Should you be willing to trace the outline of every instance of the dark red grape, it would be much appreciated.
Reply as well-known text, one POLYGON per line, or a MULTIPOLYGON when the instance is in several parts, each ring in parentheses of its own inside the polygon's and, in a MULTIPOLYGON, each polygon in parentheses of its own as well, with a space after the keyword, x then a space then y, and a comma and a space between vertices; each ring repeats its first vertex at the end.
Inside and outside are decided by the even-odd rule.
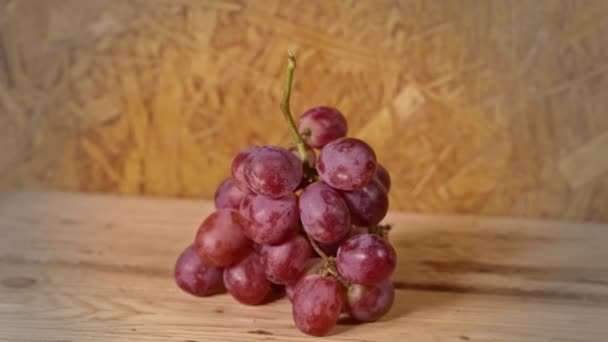
POLYGON ((293 316, 296 326, 304 333, 315 336, 321 336, 327 334, 336 323, 340 315, 343 304, 342 286, 335 279, 316 275, 309 275, 298 282, 293 298, 293 306, 292 308, 293 316))
POLYGON ((367 144, 361 140, 353 138, 342 138, 333 141, 323 147, 318 156, 317 161, 317 170, 321 179, 334 188, 342 190, 356 190, 368 184, 373 178, 376 167, 376 155, 372 148, 367 144))
POLYGON ((240 152, 234 159, 231 166, 232 177, 236 185, 244 192, 250 192, 249 186, 247 184, 244 173, 244 162, 254 150, 257 147, 248 147, 240 152))
POLYGON ((326 184, 320 181, 309 185, 304 190, 300 196, 300 216, 303 226, 306 231, 314 240, 327 244, 338 242, 348 234, 350 229, 350 215, 346 203, 339 193, 326 184))
POLYGON ((346 302, 346 310, 353 319, 363 322, 369 322, 377 320, 389 311, 394 301, 394 288, 390 279, 383 282, 369 286, 358 284, 352 284, 347 291, 346 302))
POLYGON ((335 108, 321 106, 310 109, 301 115, 298 120, 298 129, 306 143, 311 146, 317 148, 321 148, 330 142, 339 138, 347 136, 347 122, 343 115, 335 108))
POLYGON ((301 276, 305 270, 312 253, 312 249, 308 241, 305 237, 296 234, 291 238, 284 242, 278 245, 264 245, 260 253, 260 257, 265 269, 266 275, 269 280, 278 284, 285 284, 297 281, 301 276))
POLYGON ((217 267, 225 267, 233 264, 249 253, 251 246, 251 242, 243 233, 238 212, 231 209, 219 209, 207 217, 199 228, 195 238, 194 249, 205 264, 217 267))
MULTIPOLYGON (((312 167, 315 167, 316 163, 316 154, 314 150, 310 146, 306 146, 307 157, 309 162, 312 167)), ((293 145, 288 148, 288 150, 293 154, 299 159, 300 159, 300 155, 297 146, 293 145)))
POLYGON ((231 209, 239 209, 241 200, 245 197, 246 193, 239 188, 236 183, 232 178, 226 178, 220 185, 217 190, 215 194, 214 200, 216 209, 230 208, 231 209))
POLYGON ((387 241, 376 235, 368 234, 353 236, 343 243, 338 250, 336 263, 339 273, 348 281, 352 283, 371 285, 381 282, 389 278, 396 266, 396 254, 394 249, 387 241))
POLYGON ((243 200, 239 211, 244 232, 251 239, 260 244, 275 244, 283 241, 290 236, 297 230, 299 221, 297 197, 292 193, 279 198, 271 198, 260 195, 247 195, 243 200))
POLYGON ((378 162, 376 169, 374 177, 376 179, 383 185, 386 190, 387 194, 389 192, 391 185, 391 180, 390 175, 386 168, 385 168, 380 164, 378 162))
POLYGON ((271 285, 264 273, 264 268, 258 256, 254 253, 250 253, 249 255, 236 264, 225 269, 223 279, 228 292, 238 301, 244 304, 253 305, 262 303, 271 290, 271 285))
POLYGON ((385 216, 388 211, 389 201, 384 187, 377 180, 373 179, 371 182, 359 189, 351 191, 341 191, 351 214, 351 222, 355 225, 367 227, 378 224, 385 216))
POLYGON ((175 265, 174 276, 177 284, 182 290, 195 296, 206 296, 217 293, 222 291, 223 287, 222 277, 223 269, 205 265, 195 251, 193 246, 188 246, 179 257, 175 265))
POLYGON ((292 153, 280 147, 273 146, 255 147, 250 153, 243 163, 244 174, 247 184, 252 191, 258 194, 270 197, 281 197, 293 192, 297 187, 301 181, 303 174, 302 162, 292 153))

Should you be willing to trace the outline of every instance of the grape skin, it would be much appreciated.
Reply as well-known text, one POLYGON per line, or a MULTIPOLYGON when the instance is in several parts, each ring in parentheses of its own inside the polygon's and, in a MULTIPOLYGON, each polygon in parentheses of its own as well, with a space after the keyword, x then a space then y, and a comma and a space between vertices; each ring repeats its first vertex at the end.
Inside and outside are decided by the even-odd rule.
POLYGON ((367 227, 378 224, 384 218, 388 211, 389 201, 385 188, 381 184, 381 183, 374 179, 370 183, 359 189, 351 191, 340 191, 345 200, 351 214, 351 220, 352 224, 359 226, 367 227))
POLYGON ((298 280, 305 270, 312 253, 312 249, 307 239, 300 235, 296 235, 281 244, 273 246, 269 245, 264 245, 261 250, 260 254, 260 258, 264 266, 266 275, 269 280, 277 284, 285 284, 294 282, 298 280))
POLYGON ((260 244, 276 244, 282 242, 296 231, 299 221, 297 197, 292 193, 280 198, 271 198, 259 195, 247 195, 243 200, 239 211, 244 233, 251 239, 260 244))
POLYGON ((251 191, 248 186, 245 178, 244 171, 244 164, 247 159, 250 155, 256 148, 252 146, 245 149, 240 152, 233 160, 231 167, 232 177, 235 183, 242 191, 247 193, 251 191))
POLYGON ((315 240, 325 244, 331 244, 339 241, 349 233, 350 227, 350 214, 347 206, 344 200, 337 191, 333 189, 323 182, 316 182, 306 187, 300 196, 299 207, 300 205, 300 217, 305 231, 315 240))
POLYGON ((347 123, 344 115, 334 108, 321 106, 319 107, 311 108, 300 116, 297 123, 298 130, 307 144, 316 148, 321 148, 330 142, 339 138, 347 136, 347 123))
POLYGON ((303 174, 303 169, 301 161, 292 153, 280 147, 274 146, 255 147, 243 162, 243 169, 244 177, 249 188, 254 192, 258 194, 274 198, 286 196, 294 191, 301 181, 303 174))
POLYGON ((223 289, 222 274, 223 276, 223 269, 209 266, 203 263, 191 244, 182 253, 177 260, 175 265, 174 272, 175 281, 180 288, 186 292, 195 296, 206 296, 221 292, 223 289))
POLYGON ((197 253, 204 263, 211 266, 218 267, 225 267, 233 264, 249 253, 251 246, 251 241, 243 234, 239 214, 235 210, 229 209, 219 209, 207 217, 200 226, 195 237, 194 248, 197 253))
POLYGON ((328 333, 335 325, 341 312, 343 304, 342 287, 335 279, 316 275, 309 275, 298 282, 293 297, 292 310, 294 321, 297 327, 304 333, 315 336, 322 336, 328 333))
POLYGON ((348 281, 352 283, 371 285, 381 282, 389 278, 396 266, 396 254, 394 249, 387 241, 376 235, 368 234, 358 235, 352 237, 342 244, 338 250, 336 261, 337 268, 340 274, 348 281))
POLYGON ((228 292, 238 301, 244 304, 251 305, 261 304, 271 291, 271 285, 264 273, 264 268, 258 256, 255 253, 251 253, 238 263, 225 269, 223 279, 228 292))
POLYGON ((359 189, 369 183, 372 179, 374 175, 376 167, 376 155, 372 148, 367 144, 361 140, 353 138, 343 138, 333 141, 326 145, 320 152, 317 158, 317 170, 321 179, 334 188, 347 191, 359 189))
POLYGON ((390 279, 383 282, 369 286, 358 284, 351 284, 347 292, 346 299, 346 310, 351 317, 360 322, 369 322, 376 321, 387 313, 392 306, 394 299, 394 288, 390 279))
POLYGON ((241 190, 238 186, 236 182, 231 178, 226 178, 220 185, 216 191, 214 198, 214 201, 216 209, 222 209, 226 208, 235 209, 239 209, 240 204, 242 199, 246 196, 247 193, 241 190))
POLYGON ((374 177, 377 180, 383 185, 387 193, 388 193, 391 187, 391 179, 390 175, 388 171, 385 167, 378 163, 376 169, 374 177))

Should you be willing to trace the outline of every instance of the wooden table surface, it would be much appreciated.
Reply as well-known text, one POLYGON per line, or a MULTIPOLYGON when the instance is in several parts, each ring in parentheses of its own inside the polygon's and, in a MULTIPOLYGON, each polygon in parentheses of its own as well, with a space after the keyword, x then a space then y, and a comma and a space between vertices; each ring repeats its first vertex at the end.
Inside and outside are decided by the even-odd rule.
MULTIPOLYGON (((284 298, 263 306, 251 307, 238 304, 227 294, 201 299, 186 295, 173 283, 172 270, 177 255, 193 238, 197 225, 212 209, 212 203, 204 201, 130 198, 94 195, 33 192, 0 193, 0 340, 5 341, 263 341, 295 341, 314 340, 299 332, 292 323, 290 303, 284 298)), ((384 222, 395 223, 391 238, 400 257, 394 279, 397 290, 394 307, 380 322, 362 325, 340 324, 323 341, 606 341, 608 331, 608 225, 473 217, 431 216, 391 213, 384 222)))

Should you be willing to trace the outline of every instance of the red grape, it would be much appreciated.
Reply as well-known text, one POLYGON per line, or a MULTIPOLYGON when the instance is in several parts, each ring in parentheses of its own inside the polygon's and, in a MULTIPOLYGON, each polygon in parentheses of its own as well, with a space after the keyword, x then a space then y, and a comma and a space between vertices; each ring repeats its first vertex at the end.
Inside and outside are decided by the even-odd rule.
POLYGON ((298 228, 298 208, 297 197, 292 192, 283 197, 277 198, 271 198, 260 195, 247 195, 243 200, 239 211, 244 232, 251 239, 260 244, 275 244, 281 242, 290 236, 298 228))
POLYGON ((327 244, 338 242, 349 233, 350 227, 350 214, 347 206, 344 200, 337 191, 333 189, 325 183, 319 181, 307 186, 301 194, 299 204, 301 221, 306 232, 315 240, 327 244))
POLYGON ((250 253, 249 255, 236 264, 225 269, 223 279, 228 292, 238 301, 244 304, 253 305, 262 303, 271 290, 271 285, 264 273, 264 268, 258 256, 254 253, 250 253))
POLYGON ((240 204, 241 200, 245 197, 246 193, 239 188, 235 181, 231 178, 227 178, 221 183, 216 192, 214 197, 215 205, 216 209, 228 208, 235 209, 239 209, 240 204))
POLYGON ((389 278, 396 266, 396 254, 394 249, 387 241, 376 235, 368 234, 353 236, 342 244, 338 250, 336 263, 339 273, 347 280, 352 283, 371 285, 381 282, 389 278))
POLYGON ((366 227, 378 224, 385 216, 388 211, 389 201, 384 187, 376 179, 359 189, 351 191, 341 191, 351 214, 351 220, 352 224, 366 227))
POLYGON ((377 164, 377 165, 374 177, 377 180, 383 185, 386 190, 387 194, 389 192, 391 185, 391 180, 389 172, 380 164, 377 164))
POLYGON ((285 284, 297 281, 305 270, 312 253, 312 249, 307 239, 300 235, 296 235, 281 244, 273 246, 269 245, 264 245, 260 253, 260 257, 265 269, 266 275, 269 280, 278 284, 285 284))
POLYGON ((321 148, 330 142, 339 138, 347 136, 347 122, 343 115, 336 109, 329 107, 325 107, 321 106, 310 109, 301 115, 298 120, 298 129, 306 143, 311 146, 317 148, 321 148))
POLYGON ((248 147, 240 152, 234 159, 231 166, 232 177, 236 184, 242 191, 246 192, 250 192, 249 186, 247 184, 244 173, 244 164, 246 160, 256 147, 248 147))
POLYGON ((252 191, 258 194, 270 197, 282 197, 294 191, 301 181, 303 174, 302 162, 292 153, 280 147, 273 146, 255 147, 250 153, 243 163, 244 174, 247 184, 252 191))
POLYGON ((369 286, 358 284, 352 284, 347 291, 346 302, 346 310, 353 319, 363 322, 369 322, 377 320, 389 311, 394 301, 394 288, 390 280, 385 280, 383 282, 369 286))
MULTIPOLYGON (((306 148, 307 156, 309 162, 312 167, 315 167, 316 163, 316 154, 314 150, 310 146, 306 145, 305 148, 306 148)), ((293 145, 287 149, 293 154, 299 159, 300 159, 300 155, 297 146, 293 145)))
POLYGON ((223 288, 222 277, 223 269, 209 266, 203 263, 191 245, 182 252, 175 265, 174 275, 177 285, 186 292, 196 296, 206 296, 220 292, 223 288))
POLYGON ((360 188, 369 183, 372 179, 374 175, 376 167, 376 155, 372 148, 367 144, 361 140, 353 138, 343 138, 333 141, 323 147, 317 158, 317 170, 321 179, 334 188, 342 190, 355 190, 360 188))
POLYGON ((297 327, 304 333, 315 336, 321 336, 327 334, 331 328, 335 325, 340 315, 343 303, 342 291, 342 287, 335 279, 316 275, 309 275, 299 281, 293 296, 293 308, 292 306, 293 317, 297 327))
POLYGON ((229 209, 219 209, 206 218, 200 226, 195 238, 194 248, 204 263, 217 267, 226 267, 236 262, 249 253, 251 246, 251 242, 242 232, 239 215, 235 210, 229 209))

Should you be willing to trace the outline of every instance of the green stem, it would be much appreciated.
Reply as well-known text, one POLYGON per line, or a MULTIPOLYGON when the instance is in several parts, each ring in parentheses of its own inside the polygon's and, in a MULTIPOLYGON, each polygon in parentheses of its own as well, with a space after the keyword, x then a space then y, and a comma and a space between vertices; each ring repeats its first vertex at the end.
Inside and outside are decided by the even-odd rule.
POLYGON ((291 51, 288 51, 288 61, 286 79, 284 91, 280 106, 287 122, 293 138, 299 152, 300 158, 305 165, 310 165, 306 149, 306 146, 301 136, 298 131, 295 123, 291 114, 289 104, 294 72, 296 65, 295 57, 291 51))
MULTIPOLYGON (((312 181, 318 180, 318 176, 311 166, 306 149, 306 146, 298 130, 291 114, 289 104, 294 72, 296 65, 295 57, 291 51, 288 51, 288 61, 286 79, 284 91, 280 106, 292 134, 293 139, 297 147, 301 159, 304 165, 305 175, 305 179, 308 177, 312 181)), ((336 279, 341 282, 344 286, 349 287, 350 285, 345 279, 340 276, 336 268, 334 259, 330 257, 320 249, 317 243, 307 232, 306 235, 312 247, 325 262, 325 271, 332 275, 336 279)))

